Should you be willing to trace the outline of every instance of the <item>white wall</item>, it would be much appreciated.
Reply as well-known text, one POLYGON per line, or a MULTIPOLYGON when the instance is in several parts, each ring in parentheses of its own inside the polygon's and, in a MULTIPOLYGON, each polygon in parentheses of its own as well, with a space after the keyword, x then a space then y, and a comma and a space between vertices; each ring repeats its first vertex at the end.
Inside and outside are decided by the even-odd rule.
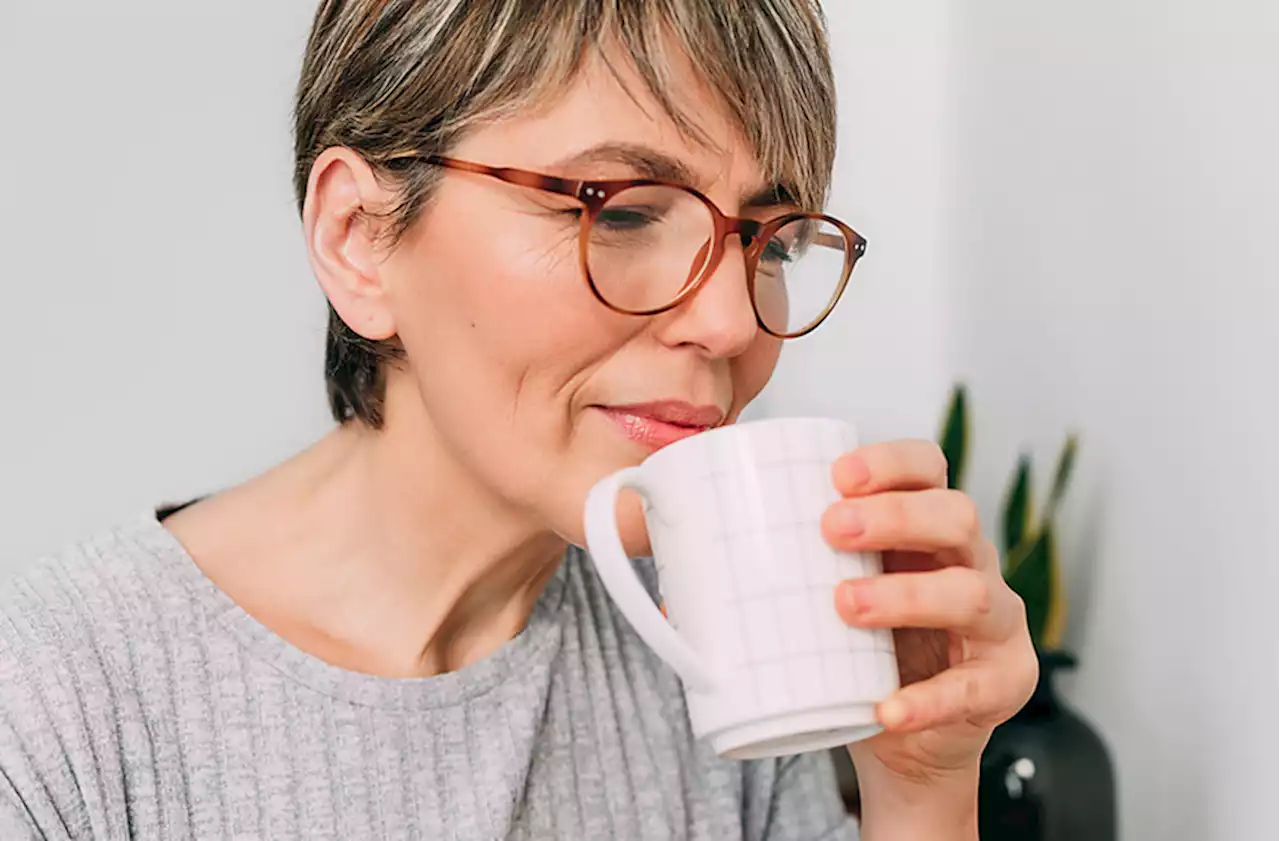
POLYGON ((903 3, 826 2, 840 102, 840 144, 830 210, 868 238, 868 254, 859 263, 839 307, 814 334, 786 345, 777 375, 757 402, 757 414, 831 414, 856 421, 864 440, 935 435, 939 411, 950 384, 950 371, 941 363, 951 346, 944 211, 953 117, 946 84, 951 56, 952 4, 938 0, 903 3))
POLYGON ((973 490, 993 513, 1019 446, 1033 447, 1045 480, 1066 425, 1082 433, 1082 467, 1060 525, 1074 611, 1068 635, 1084 666, 1062 685, 1112 744, 1119 772, 1124 838, 1240 841, 1276 837, 1277 585, 1277 24, 1275 3, 1085 2, 1055 9, 1009 0, 985 0, 957 16, 952 79, 954 126, 948 220, 951 354, 943 363, 971 383, 976 435, 973 490))
POLYGON ((6 385, 0 399, 0 569, 162 500, 203 492, 266 466, 317 435, 325 426, 322 368, 323 304, 306 264, 290 190, 289 101, 312 9, 311 0, 175 3, 168 0, 58 3, 0 2, 0 244, 4 315, 0 338, 6 385))

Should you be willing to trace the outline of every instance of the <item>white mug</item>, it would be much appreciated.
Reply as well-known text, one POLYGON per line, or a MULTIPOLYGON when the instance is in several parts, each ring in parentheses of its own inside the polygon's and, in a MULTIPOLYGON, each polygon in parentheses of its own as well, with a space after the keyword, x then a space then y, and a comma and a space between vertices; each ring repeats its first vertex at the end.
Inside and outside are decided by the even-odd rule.
POLYGON ((898 688, 899 678, 891 631, 849 628, 835 611, 835 588, 841 580, 879 574, 882 570, 878 553, 847 553, 830 548, 821 535, 819 521, 825 509, 839 498, 831 477, 832 463, 858 443, 853 426, 834 419, 783 418, 720 427, 679 441, 652 454, 640 465, 603 478, 589 493, 585 508, 586 546, 610 595, 639 635, 683 680, 694 736, 710 739, 716 753, 729 759, 751 759, 800 753, 854 742, 879 732, 874 706, 898 688), (622 487, 641 494, 664 607, 659 608, 638 579, 617 533, 616 501, 622 487))

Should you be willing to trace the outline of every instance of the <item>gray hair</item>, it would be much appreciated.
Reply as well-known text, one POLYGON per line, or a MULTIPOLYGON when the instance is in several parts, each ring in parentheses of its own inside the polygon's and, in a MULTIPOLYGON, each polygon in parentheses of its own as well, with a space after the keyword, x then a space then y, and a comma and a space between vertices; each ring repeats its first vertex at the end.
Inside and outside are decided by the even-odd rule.
MULTIPOLYGON (((697 137, 696 123, 671 100, 672 48, 682 52, 713 91, 717 92, 766 174, 809 210, 824 205, 835 153, 835 94, 824 19, 817 0, 324 0, 316 13, 296 93, 294 186, 299 209, 304 204, 311 167, 324 149, 341 145, 357 152, 394 186, 398 200, 390 215, 393 239, 412 225, 429 199, 437 174, 431 167, 407 167, 388 160, 408 148, 426 154, 444 154, 471 126, 536 108, 569 86, 590 50, 630 58, 649 92, 683 133, 697 137)), ((377 429, 382 424, 386 366, 403 357, 397 341, 370 341, 353 332, 330 307, 326 352, 326 381, 331 412, 339 422, 355 419, 377 429)))

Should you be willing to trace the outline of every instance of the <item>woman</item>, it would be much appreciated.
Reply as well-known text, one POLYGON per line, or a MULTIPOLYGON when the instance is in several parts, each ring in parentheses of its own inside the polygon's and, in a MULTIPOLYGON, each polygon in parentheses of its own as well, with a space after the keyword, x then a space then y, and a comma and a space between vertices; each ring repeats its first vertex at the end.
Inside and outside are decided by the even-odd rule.
MULTIPOLYGON (((821 17, 809 0, 671 3, 325 0, 315 18, 296 99, 296 183, 310 263, 332 307, 325 374, 337 428, 304 453, 241 486, 147 516, 36 564, 6 588, 0 602, 0 832, 2 838, 850 838, 856 832, 839 805, 826 755, 741 763, 722 760, 691 737, 678 682, 614 611, 581 550, 581 506, 592 483, 676 438, 734 420, 771 376, 783 338, 817 324, 791 324, 770 284, 801 243, 755 223, 822 207, 834 154, 835 100, 821 17), (617 179, 660 179, 659 198, 614 201, 617 179), (749 220, 717 250, 710 240, 715 213, 749 220)), ((978 756, 991 730, 1029 696, 1036 669, 1019 602, 1005 586, 967 498, 944 489, 945 463, 930 443, 869 445, 832 465, 843 499, 824 516, 823 535, 837 548, 885 550, 890 575, 841 585, 831 604, 849 624, 919 629, 898 638, 905 688, 878 708, 886 732, 850 748, 861 781, 864 839, 974 839, 978 756)), ((623 517, 629 549, 647 552, 643 520, 635 507, 623 517)))

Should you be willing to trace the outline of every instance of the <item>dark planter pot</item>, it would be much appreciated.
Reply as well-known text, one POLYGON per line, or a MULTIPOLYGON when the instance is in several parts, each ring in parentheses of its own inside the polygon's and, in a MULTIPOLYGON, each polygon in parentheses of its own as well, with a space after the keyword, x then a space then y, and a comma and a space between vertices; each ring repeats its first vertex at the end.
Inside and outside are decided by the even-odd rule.
POLYGON ((986 841, 1112 841, 1117 837, 1114 773, 1107 749, 1093 729, 1059 700, 1054 687, 1054 672, 1075 666, 1075 658, 1065 652, 1040 653, 1040 679, 1032 697, 1019 713, 995 730, 982 758, 979 797, 980 838, 986 841))

